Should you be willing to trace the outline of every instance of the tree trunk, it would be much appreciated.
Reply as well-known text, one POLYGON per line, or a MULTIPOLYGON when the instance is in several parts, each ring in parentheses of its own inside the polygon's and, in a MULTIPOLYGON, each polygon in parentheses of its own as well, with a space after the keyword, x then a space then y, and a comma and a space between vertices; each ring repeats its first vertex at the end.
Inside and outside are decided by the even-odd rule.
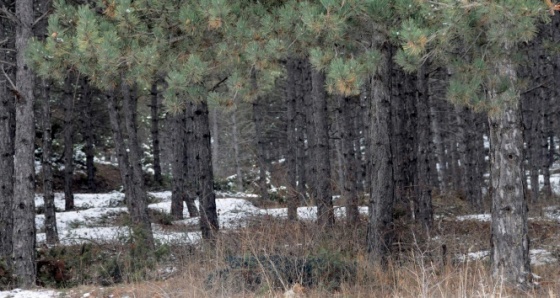
POLYGON ((371 82, 372 117, 370 126, 373 128, 370 130, 372 145, 375 149, 372 153, 370 169, 372 174, 372 179, 370 185, 369 218, 367 230, 367 246, 369 261, 375 264, 381 264, 385 262, 391 250, 394 237, 393 210, 395 201, 394 162, 392 144, 393 130, 390 86, 392 86, 391 78, 392 62, 391 48, 384 47, 378 68, 371 82))
POLYGON ((211 114, 211 118, 210 118, 212 130, 212 156, 214 161, 213 170, 215 176, 220 177, 220 171, 221 165, 216 161, 219 161, 220 144, 218 118, 218 107, 215 106, 210 108, 211 114))
POLYGON ((491 154, 492 208, 491 239, 491 271, 494 277, 504 279, 507 283, 516 284, 524 288, 528 287, 531 280, 531 270, 529 264, 529 244, 527 218, 527 205, 524 197, 525 193, 523 147, 523 135, 521 121, 519 95, 516 90, 517 78, 515 68, 510 60, 504 59, 496 63, 496 74, 508 79, 510 88, 507 92, 516 92, 503 104, 504 94, 498 94, 496 90, 489 90, 490 103, 499 108, 489 115, 491 154))
POLYGON ((52 134, 51 123, 50 100, 50 83, 43 80, 41 88, 42 91, 43 107, 42 111, 43 115, 43 121, 42 126, 43 130, 42 147, 42 162, 43 184, 44 213, 45 217, 45 223, 46 243, 52 245, 58 243, 58 234, 56 220, 56 213, 54 201, 53 184, 53 177, 51 161, 52 157, 52 134))
POLYGON ((19 20, 16 30, 16 39, 15 43, 17 60, 15 100, 16 112, 16 131, 15 138, 14 173, 15 178, 12 211, 13 209, 13 252, 14 272, 17 276, 17 286, 25 288, 34 286, 36 278, 36 241, 35 218, 34 185, 35 181, 34 164, 34 146, 35 134, 33 105, 34 101, 33 89, 34 85, 33 73, 27 63, 25 56, 28 42, 33 37, 32 26, 34 21, 33 0, 17 0, 16 5, 16 16, 19 20))
POLYGON ((214 180, 213 176, 211 142, 208 106, 205 101, 194 104, 190 104, 192 110, 191 114, 193 118, 192 119, 195 125, 195 142, 193 145, 197 147, 195 158, 198 162, 197 166, 199 181, 197 190, 197 194, 200 204, 200 223, 203 239, 208 240, 214 240, 218 231, 219 227, 218 217, 216 207, 215 194, 213 188, 213 184, 214 180))
MULTIPOLYGON (((14 97, 11 93, 11 87, 8 85, 6 77, 0 78, 0 179, 0 260, 4 262, 8 268, 12 268, 12 229, 13 225, 12 208, 14 180, 14 133, 16 124, 15 119, 15 114, 14 97)), ((9 25, 5 20, 0 23, 0 39, 5 41, 6 37, 10 42, 6 43, 5 47, 13 46, 13 27, 9 25)), ((6 61, 12 61, 14 56, 8 55, 5 50, 0 50, 0 59, 6 61)), ((13 71, 7 70, 7 71, 13 81, 13 71)))
POLYGON ((163 185, 163 181, 161 165, 160 156, 160 148, 159 125, 159 114, 158 93, 158 89, 157 82, 154 82, 151 87, 151 102, 150 106, 151 114, 151 126, 152 148, 153 160, 154 180, 157 186, 161 187, 163 185))
POLYGON ((130 86, 123 82, 121 84, 121 90, 123 97, 123 111, 125 126, 128 138, 128 150, 129 164, 131 168, 132 180, 131 179, 134 195, 135 196, 126 201, 130 207, 130 211, 136 240, 143 245, 145 249, 152 250, 154 247, 154 242, 148 210, 147 201, 147 194, 145 189, 144 178, 141 161, 142 156, 137 133, 137 123, 136 119, 137 107, 136 87, 133 87, 134 92, 130 93, 130 86))
POLYGON ((77 86, 72 85, 73 75, 69 75, 66 79, 64 89, 64 163, 64 187, 65 209, 67 211, 74 209, 73 182, 73 158, 74 154, 73 150, 74 110, 75 90, 77 86))
POLYGON ((172 163, 172 185, 171 208, 171 214, 174 219, 183 219, 183 202, 185 199, 185 172, 184 174, 185 169, 183 160, 185 157, 185 136, 186 138, 185 129, 185 113, 182 111, 172 116, 171 122, 173 126, 172 131, 172 142, 174 159, 172 163))
POLYGON ((417 133, 416 164, 416 170, 417 182, 415 185, 415 218, 428 232, 431 228, 433 223, 432 190, 432 170, 430 161, 430 157, 432 141, 432 136, 430 124, 429 101, 429 96, 428 85, 429 75, 427 72, 427 66, 423 65, 420 69, 417 75, 417 117, 416 129, 417 133))
POLYGON ((314 144, 314 133, 312 127, 312 117, 311 92, 312 89, 309 60, 298 60, 298 67, 301 74, 301 80, 297 82, 298 86, 296 90, 296 114, 297 144, 297 171, 298 175, 297 190, 300 197, 300 202, 309 205, 308 200, 310 193, 308 195, 308 189, 313 183, 312 177, 309 175, 312 165, 309 148, 314 144))
POLYGON ((288 191, 288 207, 288 220, 297 220, 298 195, 297 192, 297 147, 293 144, 297 142, 296 127, 296 81, 301 79, 300 73, 297 67, 298 62, 293 59, 289 59, 286 66, 287 70, 287 78, 285 84, 285 94, 287 109, 286 153, 286 180, 288 191))
POLYGON ((339 100, 341 104, 341 123, 340 127, 342 132, 342 148, 344 161, 343 164, 343 168, 344 182, 342 186, 342 196, 345 202, 347 222, 352 225, 357 224, 359 217, 358 204, 357 177, 358 170, 356 166, 357 164, 354 147, 354 141, 356 137, 353 125, 354 117, 353 113, 354 107, 358 105, 359 97, 344 97, 339 100))
POLYGON ((313 114, 313 122, 316 136, 313 153, 312 152, 316 172, 315 175, 315 197, 317 208, 317 216, 318 224, 323 227, 331 227, 334 223, 334 214, 332 198, 330 157, 328 127, 328 116, 327 97, 325 87, 325 74, 313 68, 311 71, 312 90, 313 114))
POLYGON ((195 205, 195 201, 197 198, 199 179, 198 174, 199 162, 197 158, 197 146, 195 132, 196 128, 193 111, 192 103, 187 103, 187 106, 185 110, 185 123, 183 124, 185 129, 185 155, 183 159, 184 176, 185 186, 185 201, 190 217, 194 217, 199 216, 199 211, 195 205))

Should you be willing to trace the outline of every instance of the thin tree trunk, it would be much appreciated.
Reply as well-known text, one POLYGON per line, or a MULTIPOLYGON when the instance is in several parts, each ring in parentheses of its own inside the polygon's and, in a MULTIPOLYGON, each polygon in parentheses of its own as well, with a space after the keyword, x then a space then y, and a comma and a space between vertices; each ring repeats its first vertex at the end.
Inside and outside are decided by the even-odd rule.
POLYGON ((173 155, 174 159, 172 163, 172 185, 171 208, 171 214, 174 219, 183 219, 183 202, 185 199, 185 180, 184 182, 185 174, 185 165, 183 161, 185 157, 185 140, 186 136, 185 129, 185 113, 182 111, 172 116, 171 122, 173 126, 172 131, 172 137, 173 155))
MULTIPOLYGON (((269 200, 269 196, 267 184, 267 172, 265 152, 265 144, 263 139, 264 137, 262 129, 264 124, 263 121, 264 110, 262 106, 263 105, 261 97, 257 97, 253 103, 253 117, 255 129, 255 135, 257 154, 257 163, 259 170, 259 178, 258 183, 261 199, 265 200, 269 200)), ((252 80, 256 80, 255 78, 252 80)))
POLYGON ((94 145, 95 139, 93 123, 94 115, 93 102, 93 98, 91 95, 91 89, 86 79, 84 79, 84 99, 86 107, 83 117, 85 122, 84 129, 85 146, 86 164, 86 169, 88 190, 91 192, 97 192, 96 186, 95 179, 96 168, 94 163, 95 151, 94 145))
POLYGON ((391 49, 384 47, 377 71, 371 81, 372 116, 371 121, 371 141, 374 148, 370 167, 372 178, 370 186, 369 217, 367 232, 367 246, 369 261, 375 264, 385 263, 387 258, 390 253, 394 237, 393 212, 395 200, 395 194, 394 162, 392 145, 393 129, 390 86, 392 86, 391 78, 392 62, 391 49))
POLYGON ((216 207, 215 194, 213 188, 213 184, 214 180, 213 175, 212 161, 211 140, 208 106, 205 101, 195 104, 191 104, 193 119, 195 126, 195 137, 196 155, 199 182, 197 190, 197 194, 200 202, 200 223, 203 239, 210 240, 214 240, 219 229, 219 225, 216 207))
POLYGON ((160 154, 159 119, 158 89, 157 82, 154 82, 151 87, 151 102, 150 106, 151 114, 151 128, 152 146, 153 164, 154 176, 154 180, 157 186, 161 187, 163 185, 163 181, 161 165, 160 154))
MULTIPOLYGON (((501 109, 489 114, 491 154, 492 208, 491 239, 491 271, 494 277, 503 279, 508 283, 519 285, 524 288, 528 287, 531 280, 531 271, 529 261, 529 243, 527 219, 527 205, 524 197, 525 193, 523 147, 523 135, 521 121, 519 95, 515 93, 506 104, 502 103, 504 95, 498 95, 496 90, 490 90, 490 102, 501 109)), ((497 74, 509 79, 509 88, 516 88, 517 78, 515 69, 511 61, 505 59, 496 63, 497 74)), ((503 50, 508 51, 507 47, 503 50)))
POLYGON ((74 77, 71 75, 66 78, 64 89, 64 162, 64 188, 65 210, 68 211, 74 209, 73 182, 73 174, 74 170, 73 159, 74 153, 73 149, 74 117, 74 111, 75 89, 78 86, 73 86, 72 81, 74 77))
POLYGON ((34 85, 33 73, 27 63, 25 56, 28 42, 33 37, 32 26, 34 21, 33 0, 17 0, 16 5, 16 17, 20 21, 16 27, 16 39, 15 44, 17 61, 15 98, 16 114, 16 131, 15 138, 14 173, 15 178, 12 210, 13 214, 13 252, 14 272, 18 278, 17 283, 19 287, 27 288, 35 285, 36 275, 36 241, 34 187, 35 180, 34 163, 34 149, 35 129, 33 105, 34 101, 33 89, 34 85))
POLYGON ((183 126, 185 130, 185 155, 183 159, 183 168, 187 170, 184 171, 185 191, 185 201, 190 217, 194 217, 199 216, 199 211, 195 204, 197 197, 199 180, 198 173, 199 163, 197 159, 197 148, 195 132, 196 128, 192 105, 192 103, 187 103, 187 106, 185 110, 185 122, 183 126))
POLYGON ((332 199, 331 176, 328 125, 328 116, 327 97, 325 87, 325 74, 313 68, 311 71, 313 90, 312 88, 313 116, 313 120, 315 131, 316 140, 313 152, 313 158, 316 170, 315 177, 315 187, 317 210, 317 216, 318 224, 323 227, 331 227, 334 223, 334 212, 332 199))
POLYGON ((46 243, 52 245, 59 242, 56 220, 56 213, 54 201, 53 184, 53 177, 51 161, 52 157, 52 132, 51 123, 50 100, 50 85, 51 84, 44 80, 42 82, 42 91, 43 107, 42 111, 43 115, 43 121, 42 126, 43 130, 42 147, 42 162, 43 184, 43 193, 44 205, 45 223, 46 243))

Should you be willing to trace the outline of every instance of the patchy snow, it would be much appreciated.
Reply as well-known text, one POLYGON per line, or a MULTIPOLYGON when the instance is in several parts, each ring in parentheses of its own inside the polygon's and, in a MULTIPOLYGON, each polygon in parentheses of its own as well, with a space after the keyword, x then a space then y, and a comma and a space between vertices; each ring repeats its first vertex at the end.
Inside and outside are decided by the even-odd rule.
POLYGON ((49 298, 58 297, 58 293, 52 290, 39 290, 35 291, 31 290, 14 289, 10 291, 0 291, 0 298, 49 298))
MULTIPOLYGON (((542 249, 531 249, 529 252, 531 265, 535 266, 539 266, 547 264, 556 263, 558 262, 558 259, 552 255, 552 253, 546 250, 542 249)), ((485 251, 472 252, 465 255, 459 255, 455 258, 460 261, 469 261, 482 260, 490 256, 490 251, 484 250, 485 251)))
POLYGON ((456 220, 461 221, 473 221, 490 222, 491 220, 491 214, 474 214, 470 215, 457 216, 456 219, 456 220))

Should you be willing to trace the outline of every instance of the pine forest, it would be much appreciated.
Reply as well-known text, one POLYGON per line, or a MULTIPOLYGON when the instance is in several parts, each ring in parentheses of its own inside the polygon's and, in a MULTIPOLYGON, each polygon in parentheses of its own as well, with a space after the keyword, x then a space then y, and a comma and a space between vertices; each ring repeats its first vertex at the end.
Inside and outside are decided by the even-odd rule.
POLYGON ((550 0, 63 0, 0 0, 0 297, 514 297, 560 297, 560 86, 560 5, 550 0))

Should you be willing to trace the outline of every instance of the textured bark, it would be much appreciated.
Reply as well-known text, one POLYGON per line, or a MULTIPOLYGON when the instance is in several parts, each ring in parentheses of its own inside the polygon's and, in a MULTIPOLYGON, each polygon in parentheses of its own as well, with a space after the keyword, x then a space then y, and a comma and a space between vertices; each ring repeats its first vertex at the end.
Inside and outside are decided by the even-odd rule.
POLYGON ((197 199, 197 192, 199 180, 198 174, 199 162, 197 158, 197 148, 195 132, 196 128, 193 111, 192 103, 187 103, 187 106, 185 110, 185 121, 184 125, 185 129, 185 155, 183 159, 184 176, 185 186, 185 201, 190 217, 194 217, 199 216, 199 211, 195 204, 195 200, 197 199))
MULTIPOLYGON (((154 249, 154 241, 147 206, 147 195, 144 183, 144 174, 142 169, 140 144, 137 133, 137 123, 136 119, 137 107, 137 101, 136 92, 130 92, 130 86, 123 82, 121 85, 121 90, 123 98, 123 113, 126 131, 128 138, 128 156, 132 179, 131 178, 134 196, 129 198, 127 202, 133 225, 134 236, 139 243, 149 250, 154 249)), ((135 91, 136 87, 132 89, 135 91)))
MULTIPOLYGON (((492 104, 496 105, 499 109, 490 113, 489 118, 491 153, 492 211, 491 236, 491 271, 494 277, 503 279, 508 283, 515 284, 523 288, 528 287, 531 280, 531 272, 529 264, 529 244, 527 218, 527 205, 524 197, 525 193, 523 147, 523 136, 518 94, 514 94, 507 102, 503 103, 504 95, 497 94, 496 90, 489 90, 489 98, 492 104)), ((509 88, 516 88, 517 75, 513 63, 505 58, 496 62, 496 73, 509 79, 509 88)), ((503 50, 508 51, 507 47, 503 50)))
POLYGON ((56 221, 56 213, 54 201, 53 184, 53 177, 51 161, 52 157, 52 136, 50 102, 50 83, 44 80, 41 85, 43 106, 42 107, 42 126, 43 130, 42 147, 42 163, 43 185, 43 192, 44 206, 46 242, 51 245, 59 242, 56 221))
POLYGON ((171 214, 174 219, 183 219, 183 202, 185 199, 185 180, 184 182, 185 174, 185 165, 183 161, 185 157, 185 142, 186 137, 184 123, 185 125, 185 113, 182 111, 172 116, 171 122, 173 126, 172 131, 173 160, 172 165, 172 185, 171 208, 171 214))
POLYGON ((74 209, 73 180, 73 175, 74 169, 73 158, 74 154, 73 150, 74 116, 74 111, 75 89, 78 86, 73 86, 72 83, 74 76, 71 75, 66 78, 64 89, 64 134, 63 132, 64 140, 64 188, 65 210, 68 211, 74 209))
POLYGON ((481 151, 483 147, 482 132, 477 130, 479 130, 480 126, 477 122, 479 117, 471 110, 467 109, 465 111, 465 117, 467 122, 468 130, 467 128, 465 163, 465 187, 466 195, 472 207, 476 210, 482 210, 483 206, 482 201, 482 187, 484 184, 483 175, 480 175, 479 167, 483 165, 479 164, 478 152, 481 151))
POLYGON ((154 179, 155 183, 159 186, 163 186, 163 181, 161 165, 160 153, 159 118, 158 90, 158 86, 157 82, 153 82, 151 89, 151 102, 150 106, 151 116, 151 126, 152 148, 153 161, 154 179))
MULTIPOLYGON (((13 261, 11 260, 12 248, 12 231, 13 223, 12 210, 14 174, 14 149, 15 114, 14 97, 10 92, 11 88, 7 83, 7 79, 2 76, 0 80, 0 180, 0 260, 3 260, 10 269, 13 261)), ((6 43, 6 47, 13 46, 13 29, 6 21, 0 22, 0 39, 4 40, 7 38, 9 42, 6 43)), ((14 59, 4 51, 0 51, 0 59, 6 61, 11 61, 14 59)), ((13 72, 5 66, 4 67, 13 81, 13 72)))
POLYGON ((448 163, 449 156, 445 151, 444 130, 446 127, 444 105, 446 104, 444 96, 445 96, 447 81, 447 69, 441 68, 432 72, 431 76, 431 81, 429 85, 430 99, 430 111, 431 127, 433 135, 433 148, 434 152, 432 164, 436 164, 434 175, 433 183, 438 186, 442 193, 447 193, 448 190, 450 174, 448 170, 449 161, 448 163))
POLYGON ((378 68, 371 81, 372 116, 371 121, 371 141, 374 148, 370 166, 372 177, 370 184, 369 219, 367 231, 367 247, 369 260, 375 264, 384 263, 391 250, 394 237, 393 210, 395 201, 394 162, 392 145, 393 131, 391 100, 391 78, 392 60, 391 49, 385 47, 378 68))
POLYGON ((297 142, 296 127, 296 87, 297 89, 296 81, 301 79, 300 73, 297 67, 298 62, 293 59, 289 59, 286 66, 287 70, 287 78, 285 84, 285 98, 287 107, 287 111, 286 152, 286 162, 285 162, 287 170, 286 177, 286 181, 288 189, 288 201, 287 199, 288 217, 289 220, 296 220, 297 218, 298 197, 297 190, 297 149, 294 143, 297 142))
POLYGON ((35 133, 33 108, 34 100, 33 88, 34 80, 32 72, 27 64, 25 56, 28 42, 33 37, 32 26, 34 19, 33 0, 17 0, 16 5, 16 16, 19 20, 16 29, 16 39, 15 43, 17 67, 16 72, 16 96, 15 100, 16 114, 15 152, 14 159, 14 172, 15 177, 13 203, 13 252, 14 272, 17 277, 17 286, 25 288, 33 286, 36 278, 36 253, 35 249, 36 243, 34 190, 35 177, 34 168, 34 145, 35 133))
POLYGON ((306 60, 299 60, 299 68, 301 72, 301 79, 296 90, 296 111, 297 147, 297 151, 298 193, 300 197, 300 201, 308 205, 308 200, 311 194, 308 192, 313 182, 312 177, 309 175, 312 164, 310 156, 310 149, 314 141, 314 132, 312 128, 312 116, 311 93, 312 88, 309 62, 306 60))
POLYGON ((331 176, 328 127, 328 116, 327 97, 325 87, 325 74, 313 68, 311 71, 312 80, 312 93, 313 111, 313 125, 315 129, 315 135, 316 137, 312 155, 316 172, 314 173, 315 183, 315 197, 317 208, 317 218, 319 226, 332 226, 334 223, 334 212, 332 199, 331 176))
POLYGON ((219 158, 220 146, 219 127, 218 112, 218 108, 214 106, 210 108, 211 117, 210 117, 212 132, 212 155, 214 162, 213 167, 214 175, 220 178, 220 172, 221 168, 219 163, 216 161, 220 160, 219 158))
POLYGON ((196 146, 195 158, 198 163, 197 167, 198 171, 197 175, 199 179, 198 187, 196 192, 200 203, 200 225, 203 239, 210 240, 214 240, 219 229, 219 225, 216 207, 215 194, 213 188, 213 179, 211 141, 209 117, 208 107, 206 102, 199 102, 201 103, 191 104, 192 114, 192 120, 195 125, 195 141, 193 145, 196 146))
POLYGON ((346 218, 349 224, 355 224, 359 221, 357 180, 357 172, 358 174, 357 161, 355 155, 354 142, 357 136, 355 134, 356 132, 353 123, 355 116, 353 112, 358 104, 359 97, 346 97, 340 99, 341 107, 341 113, 340 117, 341 123, 340 127, 342 132, 342 148, 344 161, 343 164, 343 168, 344 182, 342 186, 342 196, 345 202, 346 212, 346 218))
POLYGON ((417 155, 416 166, 417 183, 415 185, 415 207, 414 211, 416 220, 421 224, 429 231, 432 227, 433 221, 432 192, 432 170, 430 162, 430 153, 432 136, 430 127, 429 98, 428 84, 429 76, 426 70, 427 66, 423 65, 418 72, 417 77, 417 111, 418 115, 416 124, 417 138, 416 157, 417 155))

